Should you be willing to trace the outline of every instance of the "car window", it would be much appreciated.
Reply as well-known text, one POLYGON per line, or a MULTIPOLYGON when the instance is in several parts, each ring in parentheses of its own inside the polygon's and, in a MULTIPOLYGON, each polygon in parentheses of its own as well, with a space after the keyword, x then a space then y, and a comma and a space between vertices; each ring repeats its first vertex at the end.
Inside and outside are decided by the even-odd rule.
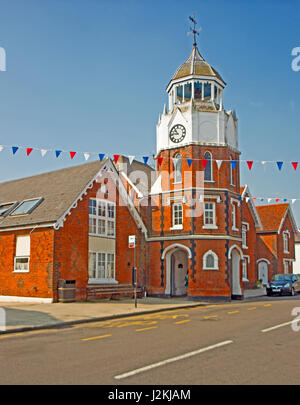
POLYGON ((291 279, 292 278, 288 275, 286 274, 279 274, 275 275, 275 276, 273 280, 278 281, 290 281, 291 279))

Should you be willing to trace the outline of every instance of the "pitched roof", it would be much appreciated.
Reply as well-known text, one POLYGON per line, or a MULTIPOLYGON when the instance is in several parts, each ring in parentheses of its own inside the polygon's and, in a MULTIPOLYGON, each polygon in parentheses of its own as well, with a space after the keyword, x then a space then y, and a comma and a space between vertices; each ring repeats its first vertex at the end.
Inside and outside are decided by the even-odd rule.
POLYGON ((66 212, 72 203, 76 200, 97 174, 106 161, 105 159, 103 162, 95 161, 54 171, 16 180, 0 183, 0 205, 9 202, 21 202, 25 200, 42 197, 43 201, 30 213, 25 215, 9 215, 4 218, 0 218, 0 229, 20 226, 41 224, 48 223, 54 223, 66 212))
POLYGON ((260 217, 263 228, 263 231, 278 231, 288 208, 289 208, 289 204, 288 203, 284 203, 282 204, 273 204, 261 206, 256 206, 256 208, 260 217))

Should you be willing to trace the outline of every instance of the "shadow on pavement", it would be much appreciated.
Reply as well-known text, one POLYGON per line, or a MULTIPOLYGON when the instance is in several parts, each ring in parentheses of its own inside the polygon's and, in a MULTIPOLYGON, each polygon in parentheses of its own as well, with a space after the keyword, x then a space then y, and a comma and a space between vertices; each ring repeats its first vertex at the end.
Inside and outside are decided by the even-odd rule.
POLYGON ((15 326, 37 326, 53 324, 60 322, 60 320, 44 312, 25 310, 18 309, 12 308, 2 308, 5 310, 6 322, 6 327, 15 326))

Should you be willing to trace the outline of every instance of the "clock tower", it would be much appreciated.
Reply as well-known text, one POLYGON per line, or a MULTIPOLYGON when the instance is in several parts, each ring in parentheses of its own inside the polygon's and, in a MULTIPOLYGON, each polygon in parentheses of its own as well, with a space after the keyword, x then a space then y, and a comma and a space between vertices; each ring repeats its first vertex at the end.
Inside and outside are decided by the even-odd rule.
POLYGON ((157 179, 151 190, 152 207, 151 222, 151 234, 149 240, 149 254, 151 258, 149 266, 149 293, 155 295, 173 296, 184 295, 193 298, 218 297, 227 299, 243 296, 241 270, 243 257, 242 248, 242 222, 239 167, 238 132, 238 121, 234 111, 224 109, 223 94, 226 84, 220 74, 203 58, 198 49, 195 37, 196 31, 194 27, 194 43, 191 53, 187 59, 176 71, 167 86, 168 106, 165 105, 156 127, 156 163, 157 179))

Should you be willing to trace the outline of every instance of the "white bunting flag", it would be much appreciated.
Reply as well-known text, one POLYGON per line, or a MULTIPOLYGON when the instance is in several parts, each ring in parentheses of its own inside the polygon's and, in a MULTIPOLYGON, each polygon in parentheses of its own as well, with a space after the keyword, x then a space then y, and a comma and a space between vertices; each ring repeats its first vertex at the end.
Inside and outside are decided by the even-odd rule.
POLYGON ((295 203, 296 199, 293 199, 291 201, 293 205, 295 203))
POLYGON ((47 150, 43 149, 41 149, 41 156, 44 157, 47 152, 47 150))
POLYGON ((131 165, 135 157, 136 156, 128 156, 129 162, 130 166, 131 165))
POLYGON ((263 161, 261 162, 264 168, 264 170, 266 170, 267 162, 265 161, 263 161))
POLYGON ((218 169, 219 171, 221 166, 223 161, 221 160, 216 160, 217 165, 218 169))
POLYGON ((86 161, 89 159, 90 155, 89 153, 84 153, 84 157, 86 161))
POLYGON ((245 199, 247 204, 249 201, 250 197, 246 197, 245 199))
POLYGON ((269 204, 271 202, 272 198, 268 198, 267 201, 269 204))
POLYGON ((4 146, 2 145, 0 145, 0 153, 4 148, 4 146))

